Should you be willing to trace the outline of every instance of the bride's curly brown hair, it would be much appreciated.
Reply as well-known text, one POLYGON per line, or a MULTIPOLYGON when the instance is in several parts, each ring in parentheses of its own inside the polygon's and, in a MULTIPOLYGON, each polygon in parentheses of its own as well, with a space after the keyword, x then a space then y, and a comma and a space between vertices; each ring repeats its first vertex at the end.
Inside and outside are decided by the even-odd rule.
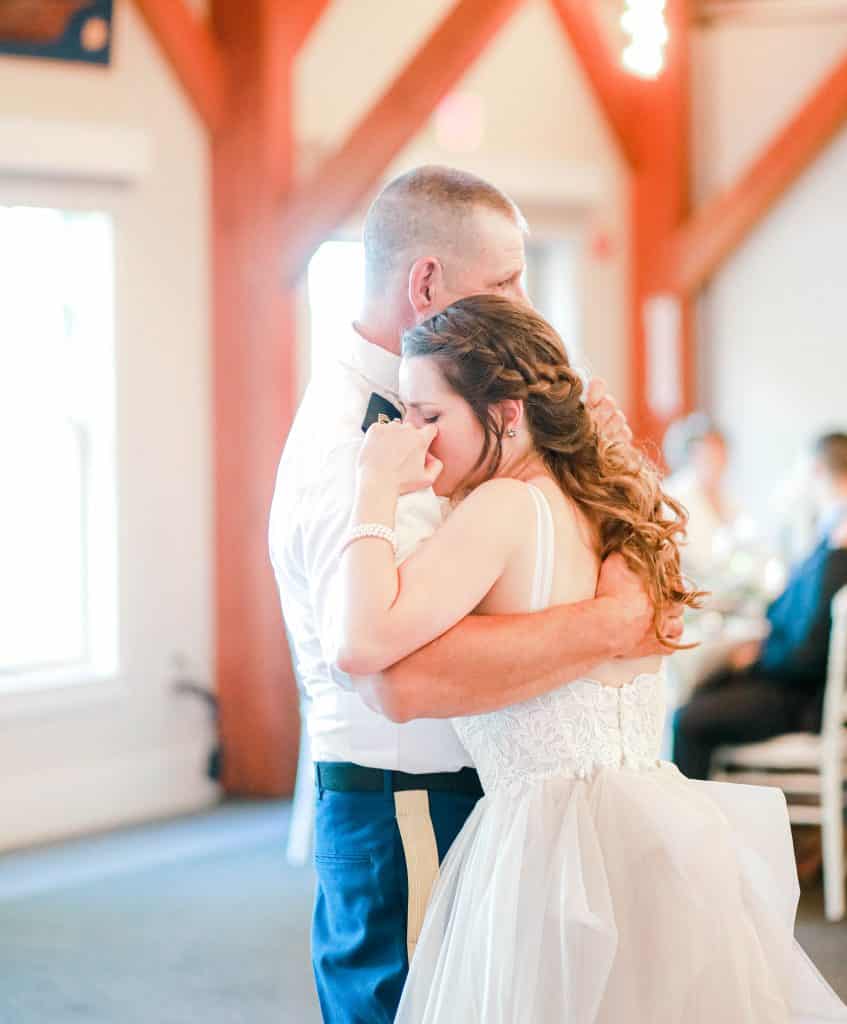
POLYGON ((658 470, 645 455, 628 443, 606 441, 598 432, 584 404, 582 381, 570 364, 562 340, 550 324, 531 309, 497 296, 480 294, 459 301, 403 335, 402 355, 435 357, 448 385, 468 403, 485 431, 481 456, 462 486, 465 491, 495 476, 502 461, 504 428, 496 411, 497 404, 507 400, 521 400, 535 449, 566 495, 574 500, 596 532, 600 560, 618 552, 643 581, 654 607, 654 627, 658 633, 664 608, 675 603, 696 607, 703 594, 688 587, 680 569, 678 538, 684 533, 687 520, 686 510, 662 490, 658 470))

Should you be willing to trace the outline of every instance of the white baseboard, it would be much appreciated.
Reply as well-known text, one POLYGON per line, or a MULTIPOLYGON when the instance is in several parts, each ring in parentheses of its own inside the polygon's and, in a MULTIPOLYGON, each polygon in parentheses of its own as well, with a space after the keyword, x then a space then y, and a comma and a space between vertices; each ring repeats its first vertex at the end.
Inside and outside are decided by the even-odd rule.
POLYGON ((15 849, 194 811, 213 805, 220 799, 220 788, 205 776, 210 740, 205 738, 179 747, 135 752, 99 761, 70 763, 42 775, 18 776, 0 780, 0 851, 15 849))

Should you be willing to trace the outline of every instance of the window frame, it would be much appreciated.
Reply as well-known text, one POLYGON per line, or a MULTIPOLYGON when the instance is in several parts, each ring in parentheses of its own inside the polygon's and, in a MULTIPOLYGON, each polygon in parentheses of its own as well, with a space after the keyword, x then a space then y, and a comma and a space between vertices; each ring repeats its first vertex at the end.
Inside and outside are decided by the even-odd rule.
POLYGON ((123 188, 98 182, 33 180, 0 174, 0 205, 48 208, 78 213, 97 213, 107 216, 111 225, 110 342, 106 372, 111 380, 105 416, 106 423, 93 433, 83 428, 82 440, 83 546, 85 561, 81 583, 87 590, 83 611, 86 647, 82 660, 28 667, 0 667, 0 717, 7 712, 27 711, 31 708, 73 704, 79 698, 111 699, 128 693, 122 674, 120 634, 120 550, 119 546, 120 490, 118 399, 122 300, 121 266, 124 213, 123 188))

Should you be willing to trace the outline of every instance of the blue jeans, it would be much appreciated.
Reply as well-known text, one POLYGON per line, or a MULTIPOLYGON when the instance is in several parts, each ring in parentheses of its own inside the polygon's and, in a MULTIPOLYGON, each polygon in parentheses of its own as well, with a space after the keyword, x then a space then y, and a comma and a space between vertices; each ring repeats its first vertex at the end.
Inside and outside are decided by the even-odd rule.
MULTIPOLYGON (((324 1024, 392 1024, 408 970, 407 935, 408 880, 405 856, 395 814, 394 792, 381 792, 336 792, 316 787, 316 838, 315 861, 317 884, 312 937, 312 960, 324 1024)), ((440 863, 475 805, 477 797, 460 793, 429 791, 428 800, 440 863)))

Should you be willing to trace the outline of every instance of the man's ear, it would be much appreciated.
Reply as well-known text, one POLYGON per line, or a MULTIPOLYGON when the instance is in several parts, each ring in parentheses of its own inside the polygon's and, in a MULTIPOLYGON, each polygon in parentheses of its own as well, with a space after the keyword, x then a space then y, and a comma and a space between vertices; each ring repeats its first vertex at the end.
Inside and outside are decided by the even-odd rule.
POLYGON ((413 264, 409 273, 409 301, 419 322, 427 319, 444 306, 439 301, 444 289, 443 278, 443 269, 439 260, 435 257, 428 256, 417 259, 413 264))

